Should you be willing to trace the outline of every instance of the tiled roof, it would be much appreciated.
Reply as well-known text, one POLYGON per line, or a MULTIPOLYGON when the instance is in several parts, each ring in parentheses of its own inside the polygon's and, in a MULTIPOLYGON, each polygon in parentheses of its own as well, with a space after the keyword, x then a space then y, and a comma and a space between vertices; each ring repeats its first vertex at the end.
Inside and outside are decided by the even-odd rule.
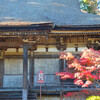
MULTIPOLYGON (((0 0, 0 21, 2 22, 6 21, 10 21, 14 22, 15 21, 20 22, 18 21, 31 22, 52 22, 57 25, 87 25, 100 24, 100 16, 98 15, 89 14, 85 13, 82 13, 80 9, 79 0, 0 0)), ((25 22, 24 24, 26 24, 25 22)))

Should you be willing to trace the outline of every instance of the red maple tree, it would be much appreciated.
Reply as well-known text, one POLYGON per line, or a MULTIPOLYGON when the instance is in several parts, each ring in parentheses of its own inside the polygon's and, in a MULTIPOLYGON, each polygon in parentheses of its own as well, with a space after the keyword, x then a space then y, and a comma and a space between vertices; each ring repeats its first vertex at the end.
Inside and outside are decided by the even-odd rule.
MULTIPOLYGON (((82 52, 80 59, 76 59, 75 56, 68 52, 61 52, 60 55, 60 59, 64 59, 67 60, 67 64, 68 66, 65 70, 64 72, 58 72, 55 74, 60 76, 62 80, 65 80, 69 78, 70 79, 74 79, 74 84, 81 85, 83 86, 81 87, 87 87, 92 84, 94 84, 96 87, 97 85, 100 86, 100 82, 99 84, 100 80, 100 50, 97 51, 92 48, 90 49, 84 49, 82 52)), ((96 88, 98 89, 97 86, 96 88)))

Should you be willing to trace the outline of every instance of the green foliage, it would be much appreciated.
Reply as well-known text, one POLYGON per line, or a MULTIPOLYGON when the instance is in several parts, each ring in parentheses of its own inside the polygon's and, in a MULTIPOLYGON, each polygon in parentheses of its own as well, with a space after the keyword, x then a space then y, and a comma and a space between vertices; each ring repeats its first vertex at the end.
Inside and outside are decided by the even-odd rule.
POLYGON ((88 100, 100 100, 100 96, 92 96, 94 95, 90 96, 87 98, 85 99, 88 100))
POLYGON ((97 1, 95 0, 81 0, 80 2, 80 6, 82 10, 86 11, 87 13, 91 13, 96 14, 97 6, 97 1))

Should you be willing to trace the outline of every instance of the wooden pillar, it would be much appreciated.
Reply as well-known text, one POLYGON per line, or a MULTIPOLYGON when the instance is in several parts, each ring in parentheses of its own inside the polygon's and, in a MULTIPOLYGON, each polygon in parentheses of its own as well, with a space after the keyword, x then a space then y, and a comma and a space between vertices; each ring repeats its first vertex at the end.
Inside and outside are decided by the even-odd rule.
POLYGON ((3 87, 3 81, 4 69, 4 59, 1 59, 0 62, 0 87, 3 87))
POLYGON ((63 70, 66 69, 68 67, 67 62, 67 60, 63 59, 59 59, 59 72, 65 71, 63 70))
POLYGON ((64 71, 64 59, 59 59, 59 70, 60 72, 64 71))
POLYGON ((64 59, 64 69, 66 69, 68 67, 67 62, 68 61, 64 59))
MULTIPOLYGON (((65 71, 64 70, 64 59, 59 59, 59 72, 65 71)), ((62 82, 64 81, 60 79, 60 82, 62 82)))
POLYGON ((29 44, 25 43, 23 45, 23 89, 22 100, 27 100, 27 85, 28 73, 27 75, 28 71, 28 45, 29 44))
POLYGON ((30 83, 34 83, 34 52, 31 53, 30 62, 30 83))

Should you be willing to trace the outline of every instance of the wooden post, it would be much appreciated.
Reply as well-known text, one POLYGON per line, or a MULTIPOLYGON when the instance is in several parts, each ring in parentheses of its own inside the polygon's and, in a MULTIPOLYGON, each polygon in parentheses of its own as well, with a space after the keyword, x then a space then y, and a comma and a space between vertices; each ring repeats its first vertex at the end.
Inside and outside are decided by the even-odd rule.
POLYGON ((67 62, 68 61, 64 59, 64 69, 68 67, 67 62))
MULTIPOLYGON (((64 70, 64 59, 59 59, 59 72, 65 71, 64 70)), ((60 79, 61 85, 63 81, 63 80, 60 79)))
POLYGON ((67 60, 63 59, 59 59, 59 72, 65 71, 63 70, 68 67, 67 62, 67 60))
POLYGON ((41 100, 41 82, 40 84, 40 100, 41 100))
POLYGON ((25 43, 23 45, 23 89, 22 100, 27 100, 27 81, 28 77, 27 79, 28 75, 27 77, 28 69, 28 45, 29 44, 25 43))
POLYGON ((3 84, 3 80, 4 70, 4 59, 0 60, 0 85, 2 88, 3 84))
POLYGON ((60 94, 60 100, 63 100, 63 91, 61 89, 60 94))
MULTIPOLYGON (((30 63, 30 82, 33 83, 34 83, 34 50, 31 54, 30 63)), ((32 83, 32 85, 33 85, 33 84, 32 83)))
POLYGON ((64 59, 59 59, 59 70, 60 72, 64 71, 64 59))

